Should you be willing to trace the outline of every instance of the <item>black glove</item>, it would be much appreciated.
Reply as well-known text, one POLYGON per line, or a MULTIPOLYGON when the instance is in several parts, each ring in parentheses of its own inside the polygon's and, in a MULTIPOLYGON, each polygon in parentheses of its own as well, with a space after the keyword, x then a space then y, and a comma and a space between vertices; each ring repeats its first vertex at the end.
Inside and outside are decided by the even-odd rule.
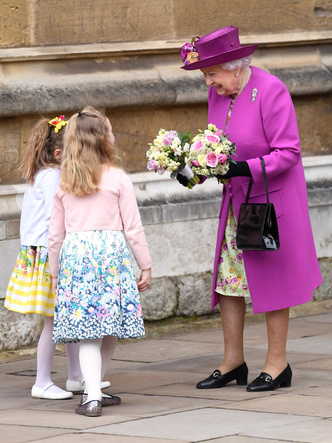
POLYGON ((185 187, 187 187, 189 182, 189 181, 186 177, 179 173, 176 176, 176 178, 180 184, 184 186, 185 187))
POLYGON ((217 178, 222 179, 227 179, 235 177, 243 176, 248 177, 252 177, 248 164, 246 161, 241 161, 236 163, 230 162, 229 165, 229 171, 224 175, 217 175, 217 178))

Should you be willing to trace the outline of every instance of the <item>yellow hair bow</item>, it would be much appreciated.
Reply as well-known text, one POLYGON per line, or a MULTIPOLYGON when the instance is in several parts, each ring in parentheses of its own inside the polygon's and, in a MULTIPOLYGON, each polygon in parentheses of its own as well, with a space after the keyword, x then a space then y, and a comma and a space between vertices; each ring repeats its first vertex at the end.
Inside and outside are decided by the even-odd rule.
POLYGON ((58 133, 59 130, 68 123, 68 120, 64 120, 64 115, 60 115, 59 117, 56 117, 48 122, 51 125, 55 127, 55 133, 58 133))

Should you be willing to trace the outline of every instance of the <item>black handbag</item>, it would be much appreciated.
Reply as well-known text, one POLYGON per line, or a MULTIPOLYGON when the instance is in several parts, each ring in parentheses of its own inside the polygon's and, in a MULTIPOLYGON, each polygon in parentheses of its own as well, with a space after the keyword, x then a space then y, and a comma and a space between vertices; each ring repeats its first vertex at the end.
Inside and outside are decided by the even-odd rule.
POLYGON ((268 192, 264 160, 261 157, 261 162, 264 181, 266 192, 267 203, 248 203, 250 193, 252 186, 252 180, 250 180, 246 197, 245 203, 241 204, 240 209, 237 228, 236 241, 238 249, 246 250, 276 251, 280 248, 279 235, 277 221, 274 205, 269 202, 269 196, 268 192))

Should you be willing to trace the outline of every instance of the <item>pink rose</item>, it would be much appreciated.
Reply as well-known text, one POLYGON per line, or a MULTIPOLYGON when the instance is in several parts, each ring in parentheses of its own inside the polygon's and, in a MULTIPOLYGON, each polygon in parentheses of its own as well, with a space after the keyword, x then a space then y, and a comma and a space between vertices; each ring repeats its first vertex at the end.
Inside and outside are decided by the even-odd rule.
POLYGON ((219 129, 217 129, 217 132, 216 130, 215 135, 219 136, 220 138, 220 135, 223 135, 223 131, 219 129))
POLYGON ((219 136, 215 135, 207 135, 206 138, 207 141, 211 143, 218 143, 220 139, 219 136))
POLYGON ((218 157, 218 162, 223 165, 224 164, 226 163, 227 159, 227 155, 225 154, 219 154, 218 157))
POLYGON ((194 142, 192 146, 193 149, 198 150, 202 148, 203 146, 203 144, 201 140, 198 140, 194 142))
POLYGON ((161 166, 160 165, 157 169, 158 174, 162 175, 165 171, 165 168, 161 166))
POLYGON ((177 132, 173 130, 172 130, 167 133, 164 134, 163 138, 163 142, 165 146, 169 146, 171 145, 174 138, 178 136, 177 132))
POLYGON ((157 167, 155 161, 156 160, 151 159, 153 160, 149 160, 147 165, 147 169, 150 171, 155 170, 157 167))
POLYGON ((207 154, 206 154, 205 158, 206 162, 209 167, 216 167, 218 163, 218 156, 214 153, 216 152, 211 152, 207 154))
POLYGON ((196 159, 195 158, 192 162, 192 164, 198 167, 200 167, 200 164, 198 160, 196 159))
POLYGON ((172 143, 172 139, 170 135, 169 134, 165 134, 163 138, 163 142, 165 146, 170 146, 172 143))

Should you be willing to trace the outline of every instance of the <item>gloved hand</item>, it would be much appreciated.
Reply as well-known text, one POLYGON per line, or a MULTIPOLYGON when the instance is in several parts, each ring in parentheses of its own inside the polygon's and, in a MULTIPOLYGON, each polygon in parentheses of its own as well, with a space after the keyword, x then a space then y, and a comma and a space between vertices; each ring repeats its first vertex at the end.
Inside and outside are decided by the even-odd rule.
POLYGON ((176 178, 180 184, 184 186, 185 187, 187 187, 189 182, 189 180, 185 177, 179 173, 176 176, 176 178))
POLYGON ((217 175, 217 178, 222 179, 227 179, 235 177, 243 176, 248 177, 252 177, 248 164, 246 161, 241 161, 236 163, 230 162, 229 165, 229 171, 224 175, 217 175))
POLYGON ((188 164, 184 166, 182 166, 178 169, 178 173, 176 176, 176 178, 179 182, 181 184, 185 187, 188 187, 188 184, 190 180, 194 175, 189 165, 188 164))

